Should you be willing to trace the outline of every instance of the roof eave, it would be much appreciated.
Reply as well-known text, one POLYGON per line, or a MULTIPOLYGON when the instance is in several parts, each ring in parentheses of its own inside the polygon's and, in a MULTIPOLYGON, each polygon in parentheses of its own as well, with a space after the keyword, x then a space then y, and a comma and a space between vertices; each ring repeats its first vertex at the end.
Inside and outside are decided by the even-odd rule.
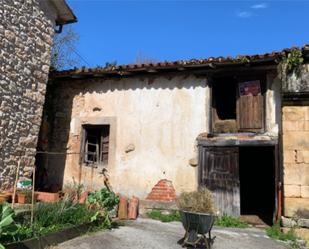
POLYGON ((57 10, 57 14, 56 25, 63 25, 77 22, 77 18, 74 14, 72 10, 66 2, 65 0, 50 0, 56 9, 57 10))

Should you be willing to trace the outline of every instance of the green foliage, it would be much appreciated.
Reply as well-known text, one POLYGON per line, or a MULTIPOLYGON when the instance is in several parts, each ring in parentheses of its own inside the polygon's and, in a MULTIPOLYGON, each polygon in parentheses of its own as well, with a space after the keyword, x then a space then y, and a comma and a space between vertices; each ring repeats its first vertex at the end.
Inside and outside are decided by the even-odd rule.
POLYGON ((73 201, 77 201, 79 200, 81 195, 84 190, 84 185, 76 182, 74 177, 73 176, 73 180, 72 184, 66 184, 64 187, 63 191, 65 198, 70 200, 73 201))
MULTIPOLYGON (((13 236, 16 232, 18 228, 14 222, 14 211, 13 211, 8 203, 1 203, 0 206, 0 213, 1 217, 0 224, 0 238, 11 236, 13 236)), ((5 248, 1 243, 1 239, 0 241, 0 249, 4 249, 5 248)))
POLYGON ((287 233, 283 233, 281 230, 280 223, 278 223, 280 222, 276 223, 271 227, 267 228, 266 231, 267 235, 272 238, 284 241, 296 241, 297 237, 296 236, 293 229, 290 229, 287 233))
POLYGON ((301 70, 300 71, 302 63, 303 65, 304 60, 302 52, 300 49, 295 48, 288 52, 283 52, 282 54, 281 61, 278 66, 278 73, 279 77, 282 81, 286 82, 289 74, 294 73, 295 73, 297 77, 299 77, 301 70))
POLYGON ((70 198, 70 194, 65 196, 64 200, 54 203, 36 203, 34 211, 34 219, 32 227, 30 223, 30 215, 23 213, 18 225, 13 221, 14 211, 6 204, 1 204, 0 209, 1 214, 0 231, 0 249, 4 248, 2 244, 10 243, 16 241, 21 241, 27 239, 41 236, 53 232, 77 225, 95 221, 95 225, 100 229, 112 227, 113 225, 109 216, 109 213, 114 210, 116 206, 119 202, 119 198, 112 192, 104 189, 89 194, 88 202, 90 205, 76 203, 76 194, 81 191, 79 185, 73 192, 74 198, 70 198))
POLYGON ((181 219, 179 212, 175 210, 173 210, 168 214, 163 214, 162 211, 158 210, 153 210, 149 212, 148 211, 147 215, 149 218, 162 221, 163 222, 169 222, 176 221, 180 221, 181 219))
POLYGON ((91 222, 96 214, 97 210, 95 209, 88 209, 87 205, 75 203, 69 200, 65 200, 55 203, 37 203, 34 210, 34 221, 31 227, 29 215, 23 213, 23 218, 20 222, 20 224, 17 224, 14 233, 6 234, 4 237, 1 233, 0 243, 8 243, 16 241, 20 241, 31 238, 40 236, 66 228, 85 223, 91 222))
POLYGON ((38 203, 35 208, 34 213, 34 224, 39 227, 48 227, 52 226, 56 224, 64 226, 75 225, 81 224, 86 222, 90 222, 91 218, 96 214, 96 210, 88 209, 86 205, 70 202, 72 201, 60 201, 62 202, 50 203, 38 203))
POLYGON ((298 69, 300 65, 304 62, 304 57, 303 59, 302 51, 299 49, 292 49, 288 54, 284 53, 282 57, 282 63, 287 66, 286 67, 287 73, 290 73, 298 69))
POLYGON ((243 228, 247 228, 249 226, 248 223, 245 222, 241 220, 237 217, 231 216, 224 214, 224 215, 219 217, 215 220, 215 224, 216 226, 227 227, 243 228))
POLYGON ((114 192, 110 191, 106 188, 102 188, 101 190, 89 193, 88 195, 87 202, 92 206, 98 207, 98 208, 106 210, 108 212, 110 212, 114 210, 115 206, 117 206, 119 203, 119 198, 114 192))

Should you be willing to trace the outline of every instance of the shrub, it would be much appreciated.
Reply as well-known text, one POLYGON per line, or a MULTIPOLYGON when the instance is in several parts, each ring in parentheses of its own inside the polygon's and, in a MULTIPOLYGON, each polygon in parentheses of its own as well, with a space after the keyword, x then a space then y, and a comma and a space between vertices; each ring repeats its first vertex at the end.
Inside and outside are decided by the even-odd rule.
POLYGON ((90 205, 98 208, 103 209, 109 212, 113 211, 115 208, 119 203, 119 198, 115 193, 111 191, 106 188, 102 188, 101 190, 89 193, 88 196, 87 201, 90 205))
POLYGON ((5 248, 1 243, 8 239, 13 238, 18 228, 15 223, 13 217, 14 219, 14 212, 11 208, 8 203, 1 203, 0 206, 0 249, 4 249, 5 248))
POLYGON ((206 188, 201 188, 200 190, 191 192, 185 192, 180 195, 177 199, 177 205, 181 211, 182 210, 192 212, 205 213, 214 214, 214 207, 212 193, 206 188))

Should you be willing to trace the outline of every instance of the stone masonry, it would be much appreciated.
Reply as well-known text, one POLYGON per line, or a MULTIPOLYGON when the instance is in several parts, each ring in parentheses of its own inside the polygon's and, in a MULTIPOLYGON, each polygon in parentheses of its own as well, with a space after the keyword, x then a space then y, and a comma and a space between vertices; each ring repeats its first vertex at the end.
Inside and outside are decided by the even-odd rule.
POLYGON ((300 213, 305 211, 306 208, 309 213, 309 106, 283 106, 283 131, 284 163, 284 185, 285 207, 285 217, 303 216, 300 213))
MULTIPOLYGON (((284 194, 284 213, 285 217, 293 217, 309 219, 309 105, 308 101, 300 101, 296 99, 292 101, 285 101, 282 108, 283 152, 284 194)), ((309 64, 303 64, 301 73, 297 78, 294 73, 288 79, 289 85, 287 86, 283 85, 283 93, 309 93, 309 64)))
POLYGON ((50 62, 50 54, 54 29, 54 20, 50 19, 42 9, 38 0, 0 0, 0 189, 6 189, 12 186, 16 171, 16 167, 19 159, 21 159, 20 176, 30 177, 34 165, 37 141, 40 126, 50 62))

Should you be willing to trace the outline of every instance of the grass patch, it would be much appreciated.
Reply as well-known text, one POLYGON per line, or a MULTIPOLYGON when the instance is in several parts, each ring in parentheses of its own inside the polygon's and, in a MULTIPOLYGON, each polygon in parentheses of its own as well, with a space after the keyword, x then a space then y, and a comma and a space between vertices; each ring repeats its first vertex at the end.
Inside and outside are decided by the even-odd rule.
POLYGON ((226 214, 222 216, 217 218, 215 221, 215 225, 217 226, 224 227, 244 228, 245 228, 249 227, 248 223, 244 221, 240 220, 240 218, 232 216, 226 215, 226 214))
POLYGON ((289 229, 289 231, 285 233, 281 231, 280 222, 275 223, 273 226, 266 229, 266 232, 268 236, 274 239, 275 239, 287 242, 288 243, 290 248, 292 249, 296 249, 307 248, 303 246, 300 244, 299 239, 296 235, 293 228, 289 229))
POLYGON ((179 212, 175 210, 170 211, 170 213, 168 214, 163 214, 162 211, 158 210, 153 210, 149 212, 148 211, 147 215, 149 218, 162 221, 163 222, 169 222, 176 221, 180 221, 181 219, 179 212))
POLYGON ((282 232, 281 229, 280 225, 278 222, 271 227, 267 228, 266 231, 267 235, 272 238, 284 241, 295 241, 297 240, 297 236, 295 234, 294 229, 290 229, 287 233, 282 232))

